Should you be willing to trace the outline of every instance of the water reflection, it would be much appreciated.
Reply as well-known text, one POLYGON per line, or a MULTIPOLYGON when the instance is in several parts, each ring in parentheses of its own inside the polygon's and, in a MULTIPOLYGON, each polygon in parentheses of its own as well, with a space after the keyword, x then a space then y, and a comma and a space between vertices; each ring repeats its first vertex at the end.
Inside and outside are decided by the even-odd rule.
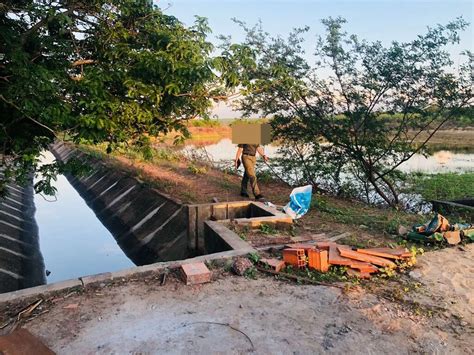
MULTIPOLYGON (((56 201, 49 202, 39 195, 35 195, 36 220, 39 227, 40 245, 46 267, 51 273, 47 278, 48 283, 104 272, 115 271, 134 266, 119 247, 110 232, 105 228, 85 202, 64 176, 60 175, 54 185, 57 189, 56 201)), ((42 163, 51 163, 55 157, 49 152, 45 152, 42 163)))
MULTIPOLYGON (((425 157, 421 154, 415 154, 410 160, 400 165, 400 170, 404 172, 421 172, 430 173, 459 172, 474 171, 474 153, 459 153, 443 150, 434 153, 433 155, 425 157)), ((207 153, 212 160, 217 161, 230 161, 235 158, 236 145, 232 143, 231 139, 225 138, 216 143, 205 146, 207 153)), ((278 157, 278 147, 273 145, 264 146, 266 154, 270 157, 278 157)), ((192 144, 183 148, 184 151, 188 153, 196 149, 201 149, 201 145, 197 146, 192 144)))

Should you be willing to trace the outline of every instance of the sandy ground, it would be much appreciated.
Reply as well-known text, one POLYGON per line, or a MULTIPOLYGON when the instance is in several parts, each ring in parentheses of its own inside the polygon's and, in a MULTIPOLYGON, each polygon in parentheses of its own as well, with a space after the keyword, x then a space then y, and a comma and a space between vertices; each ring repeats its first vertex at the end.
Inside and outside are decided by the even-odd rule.
POLYGON ((221 277, 209 284, 198 286, 186 286, 171 277, 165 286, 159 286, 159 282, 143 283, 136 282, 120 286, 105 286, 96 291, 57 300, 49 312, 23 325, 59 354, 104 354, 205 353, 312 354, 317 353, 396 354, 417 353, 460 354, 473 353, 474 345, 472 320, 474 244, 460 249, 454 248, 428 253, 421 258, 419 267, 412 272, 414 282, 425 284, 411 298, 423 298, 423 304, 428 307, 433 304, 440 306, 439 298, 456 302, 446 305, 447 311, 428 316, 417 312, 403 304, 391 302, 357 285, 348 291, 332 287, 291 284, 268 277, 251 280, 235 276, 221 277), (71 309, 64 309, 69 305, 73 305, 71 309))
POLYGON ((449 312, 463 320, 461 323, 469 327, 473 335, 474 333, 474 244, 469 244, 464 246, 459 246, 430 252, 420 258, 417 267, 410 274, 412 278, 421 282, 429 292, 425 297, 418 298, 419 302, 424 304, 437 305, 441 307, 446 308, 449 312))

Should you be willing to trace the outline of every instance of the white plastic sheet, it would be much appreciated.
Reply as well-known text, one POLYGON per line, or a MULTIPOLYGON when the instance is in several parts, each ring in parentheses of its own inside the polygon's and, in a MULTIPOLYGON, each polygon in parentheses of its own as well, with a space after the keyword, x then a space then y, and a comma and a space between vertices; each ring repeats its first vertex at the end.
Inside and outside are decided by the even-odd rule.
POLYGON ((305 185, 307 186, 298 187, 292 190, 290 197, 290 202, 283 208, 284 212, 293 218, 293 219, 297 219, 301 218, 305 214, 306 214, 310 207, 312 194, 312 185, 305 185))

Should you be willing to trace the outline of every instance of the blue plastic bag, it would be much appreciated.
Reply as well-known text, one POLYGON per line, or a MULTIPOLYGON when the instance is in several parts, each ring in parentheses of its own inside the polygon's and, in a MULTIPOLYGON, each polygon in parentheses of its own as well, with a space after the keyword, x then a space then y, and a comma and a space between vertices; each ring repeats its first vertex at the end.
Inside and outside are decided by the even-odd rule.
POLYGON ((306 214, 310 207, 311 202, 312 190, 312 185, 307 185, 293 189, 290 195, 290 202, 283 208, 284 212, 294 219, 297 219, 301 217, 306 214))

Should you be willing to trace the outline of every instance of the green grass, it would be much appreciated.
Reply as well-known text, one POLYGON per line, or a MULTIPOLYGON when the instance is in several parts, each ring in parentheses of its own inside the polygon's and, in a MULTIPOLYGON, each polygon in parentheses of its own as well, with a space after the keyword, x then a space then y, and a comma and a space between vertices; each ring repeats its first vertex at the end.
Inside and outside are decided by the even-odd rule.
POLYGON ((317 194, 312 200, 311 207, 322 213, 327 220, 339 223, 358 226, 364 226, 369 230, 386 233, 392 235, 397 233, 399 225, 411 225, 416 222, 419 216, 415 216, 404 212, 388 209, 363 209, 363 205, 358 203, 339 205, 333 204, 331 200, 317 194))
POLYGON ((190 125, 190 126, 195 127, 219 127, 221 126, 221 122, 219 120, 213 119, 196 119, 189 121, 190 125))
POLYGON ((415 173, 408 176, 408 192, 417 193, 421 195, 426 200, 449 200, 460 199, 468 197, 473 197, 474 191, 474 172, 467 172, 465 173, 449 173, 431 174, 415 173))

